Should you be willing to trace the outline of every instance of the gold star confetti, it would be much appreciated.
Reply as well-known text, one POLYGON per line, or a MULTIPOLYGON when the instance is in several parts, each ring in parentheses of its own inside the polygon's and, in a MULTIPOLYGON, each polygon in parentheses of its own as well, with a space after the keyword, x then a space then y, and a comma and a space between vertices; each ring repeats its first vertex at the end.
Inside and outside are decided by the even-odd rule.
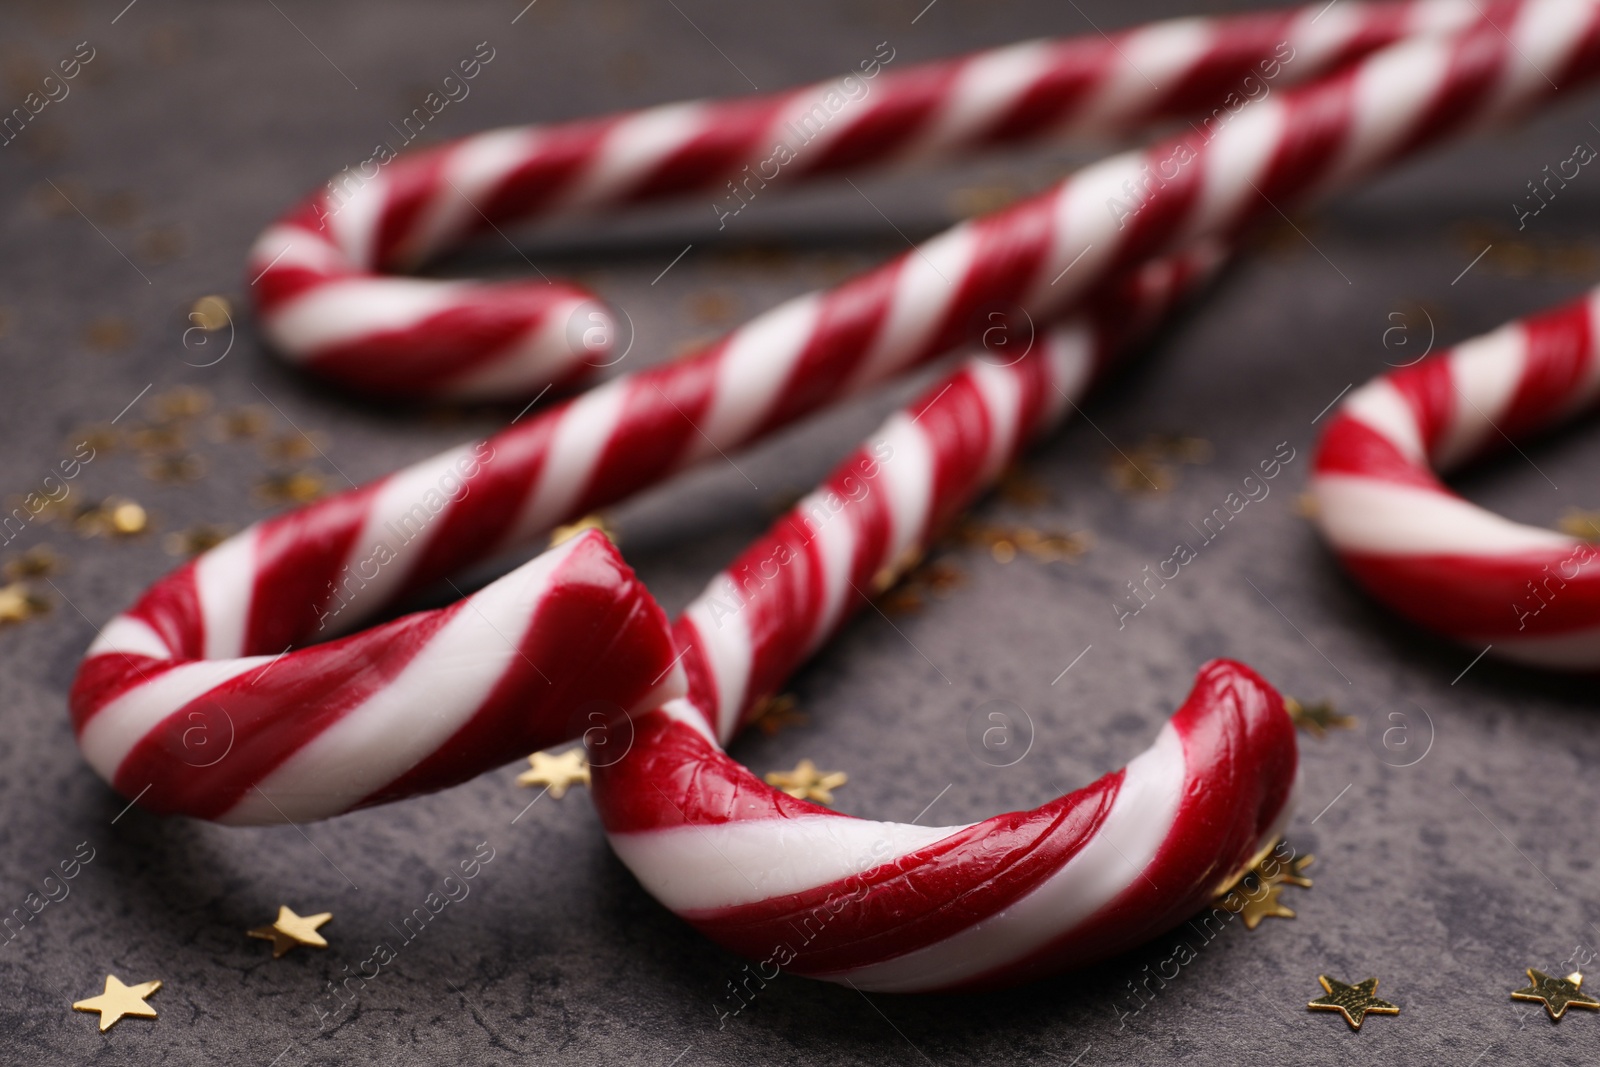
POLYGON ((1279 900, 1284 884, 1310 888, 1313 882, 1303 873, 1316 859, 1312 855, 1294 857, 1286 861, 1277 857, 1279 842, 1258 853, 1251 866, 1216 894, 1216 904, 1242 917, 1248 930, 1254 930, 1267 917, 1296 918, 1296 913, 1279 900))
POLYGON ((212 396, 207 390, 190 386, 181 386, 154 396, 151 401, 159 419, 166 422, 179 421, 196 417, 208 410, 212 403, 212 396))
POLYGON ((308 503, 324 495, 326 491, 325 479, 320 473, 313 470, 304 470, 296 472, 274 473, 261 480, 255 488, 257 500, 268 505, 284 503, 308 503))
POLYGON ((737 310, 736 302, 727 294, 719 291, 711 291, 694 295, 689 299, 690 312, 697 323, 714 325, 728 322, 733 318, 737 310))
POLYGON ((793 797, 830 805, 834 799, 832 791, 848 783, 848 775, 843 771, 820 772, 810 759, 802 759, 791 772, 770 772, 765 775, 765 781, 793 797))
POLYGON ((280 906, 276 920, 270 925, 255 928, 247 931, 249 937, 271 941, 273 945, 273 959, 280 958, 297 945, 326 948, 328 943, 316 930, 332 919, 332 913, 322 913, 306 916, 300 916, 287 906, 280 906))
POLYGON ((224 296, 213 294, 199 297, 192 306, 188 314, 188 321, 203 330, 213 332, 226 328, 231 323, 231 305, 224 296))
POLYGON ((549 547, 553 548, 570 540, 587 529, 597 529, 615 544, 617 540, 616 530, 605 516, 596 513, 584 516, 570 524, 556 527, 550 534, 549 547))
POLYGON ((1266 883, 1264 892, 1254 898, 1247 893, 1242 893, 1243 903, 1237 911, 1244 923, 1247 930, 1255 930, 1266 917, 1277 917, 1291 919, 1296 917, 1296 913, 1280 902, 1279 897, 1282 891, 1282 885, 1266 883))
POLYGON ((1012 527, 967 520, 955 527, 954 536, 959 543, 987 546, 993 558, 1002 565, 1013 561, 1020 552, 1039 562, 1074 562, 1092 546, 1092 538, 1087 532, 1045 533, 1028 526, 1012 527))
POLYGON ((113 975, 106 975, 104 994, 75 1002, 72 1006, 76 1011, 100 1013, 99 1030, 103 1033, 125 1016, 156 1018, 157 1011, 145 1003, 145 999, 162 988, 162 982, 158 979, 129 986, 113 975))
POLYGON ((111 500, 106 503, 106 519, 110 532, 116 536, 131 536, 142 532, 147 528, 148 517, 144 508, 135 502, 124 500, 111 500))
POLYGON ((148 229, 141 234, 139 240, 139 248, 147 260, 158 265, 167 263, 182 256, 186 248, 186 241, 182 227, 173 225, 148 229))
POLYGON ((132 341, 133 330, 125 320, 112 317, 102 317, 91 322, 85 331, 85 339, 90 346, 103 351, 112 351, 124 348, 132 341))
POLYGON ((211 421, 211 436, 217 440, 233 440, 257 437, 266 431, 271 422, 271 415, 267 408, 257 405, 247 405, 222 412, 211 421))
POLYGON ((1303 888, 1311 888, 1313 884, 1312 880, 1304 874, 1305 870, 1315 862, 1315 855, 1296 856, 1286 863, 1277 859, 1275 855, 1269 856, 1256 865, 1254 869, 1260 876, 1270 883, 1278 883, 1294 885, 1303 888))
POLYGON ((1337 713, 1332 703, 1327 701, 1304 704, 1292 697, 1284 697, 1285 710, 1298 728, 1318 738, 1325 737, 1328 729, 1346 729, 1352 727, 1356 720, 1352 717, 1337 713))
POLYGON ((14 582, 0 588, 0 625, 19 623, 27 620, 48 610, 49 602, 34 592, 21 582, 14 582))
POLYGON ((143 533, 148 528, 148 515, 144 508, 136 502, 122 498, 112 497, 100 502, 85 503, 77 508, 71 516, 71 525, 82 537, 113 536, 124 537, 143 533))
POLYGON ((1577 509, 1569 509, 1557 522, 1557 528, 1568 535, 1588 541, 1600 541, 1600 511, 1588 511, 1577 509))
POLYGON ((230 527, 211 524, 200 524, 181 531, 169 533, 163 539, 163 547, 168 554, 186 559, 201 554, 225 540, 233 532, 230 527))
POLYGON ((135 221, 143 208, 137 193, 127 190, 114 190, 98 198, 94 209, 103 222, 118 226, 127 225, 135 221))
POLYGON ((757 727, 767 736, 773 736, 789 725, 801 725, 808 721, 808 717, 798 710, 796 697, 791 693, 785 693, 780 695, 768 696, 757 706, 752 715, 751 724, 757 727))
POLYGON ((1038 507, 1051 502, 1052 495, 1048 488, 1018 467, 1010 467, 1002 474, 997 484, 996 490, 1001 499, 1016 506, 1026 508, 1038 507))
POLYGON ((67 443, 67 447, 75 452, 82 446, 87 446, 94 454, 107 453, 115 450, 122 443, 122 434, 117 428, 107 423, 83 427, 75 431, 67 443))
POLYGON ((1020 194, 1016 188, 1006 184, 961 187, 950 193, 947 199, 947 209, 954 218, 964 219, 997 211, 1016 200, 1020 194))
POLYGON ((902 577, 914 571, 923 560, 923 550, 914 544, 903 549, 896 558, 879 570, 872 579, 871 586, 874 595, 881 595, 899 582, 902 577))
POLYGON ((62 567, 62 559, 50 546, 40 545, 30 549, 18 556, 8 560, 0 570, 4 577, 13 581, 26 578, 46 577, 57 572, 62 567))
POLYGON ((318 432, 305 433, 295 432, 282 434, 266 442, 262 447, 263 456, 270 461, 288 463, 300 462, 325 453, 330 446, 328 435, 318 432))
POLYGON ((1375 992, 1379 980, 1375 978, 1366 979, 1354 985, 1348 985, 1320 974, 1318 979, 1327 994, 1308 1003, 1308 1009, 1339 1011, 1353 1030, 1359 1030, 1366 1014, 1398 1015, 1401 1011, 1398 1006, 1376 997, 1375 992))
POLYGON ((1319 510, 1316 496, 1309 492, 1303 492, 1294 496, 1291 509, 1294 514, 1303 519, 1313 520, 1318 516, 1319 510))
POLYGON ((1542 1002, 1552 1021, 1560 1021, 1569 1006, 1593 1010, 1600 1010, 1600 1001, 1580 991, 1584 975, 1575 971, 1564 978, 1554 977, 1536 969, 1529 968, 1525 971, 1531 981, 1528 987, 1513 991, 1510 995, 1513 999, 1542 1002))
POLYGON ((162 484, 178 484, 196 481, 203 477, 207 469, 204 458, 194 453, 178 453, 148 458, 142 465, 142 471, 149 480, 162 484))
POLYGON ((186 443, 186 436, 181 426, 170 422, 134 427, 129 434, 129 442, 134 449, 144 455, 156 455, 182 448, 186 443))
POLYGON ((1108 458, 1107 473, 1114 488, 1125 494, 1164 493, 1176 484, 1175 464, 1201 464, 1209 462, 1214 454, 1211 444, 1203 438, 1177 435, 1156 435, 1147 438, 1140 444, 1127 451, 1119 450, 1108 458))
POLYGON ((49 218, 63 218, 76 215, 73 201, 80 201, 85 192, 78 183, 70 181, 51 182, 37 184, 32 191, 36 203, 42 214, 49 218))
POLYGON ((587 786, 590 782, 590 770, 582 746, 576 746, 554 756, 547 752, 536 752, 528 757, 530 769, 519 774, 515 784, 526 787, 545 786, 552 797, 559 800, 571 786, 579 784, 587 786))

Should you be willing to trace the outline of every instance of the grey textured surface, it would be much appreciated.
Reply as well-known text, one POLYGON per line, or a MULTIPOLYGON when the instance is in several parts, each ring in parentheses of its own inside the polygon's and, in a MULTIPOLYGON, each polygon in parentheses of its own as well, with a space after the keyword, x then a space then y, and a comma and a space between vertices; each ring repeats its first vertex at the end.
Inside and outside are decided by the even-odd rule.
MULTIPOLYGON (((1041 801, 1118 765, 1147 745, 1205 657, 1234 655, 1302 699, 1333 698, 1362 728, 1303 743, 1303 801, 1290 840, 1317 855, 1314 890, 1286 892, 1300 918, 1222 934, 1136 1015, 1127 985, 1170 954, 1175 935, 1089 973, 982 998, 864 998, 852 990, 783 977, 719 1029, 719 996, 741 966, 657 906, 608 852, 582 791, 531 808, 508 768, 445 794, 304 828, 230 830, 128 810, 77 757, 64 695, 92 631, 171 565, 158 531, 259 517, 249 489, 267 467, 253 446, 198 443, 210 472, 192 487, 154 486, 127 451, 95 459, 73 488, 81 500, 121 492, 150 506, 158 533, 114 544, 40 525, 13 546, 53 543, 69 560, 50 615, 0 632, 0 908, 8 912, 84 840, 96 858, 0 955, 0 1062, 26 1064, 632 1063, 1136 1063, 1594 1063, 1600 1018, 1575 1012, 1558 1026, 1507 996, 1528 965, 1550 969, 1600 943, 1600 886, 1593 866, 1600 744, 1590 684, 1479 664, 1453 683, 1475 653, 1428 640, 1384 617, 1346 583, 1291 506, 1304 481, 1316 415, 1342 388, 1382 370, 1384 330, 1404 320, 1414 354, 1427 338, 1421 301, 1445 344, 1580 291, 1600 263, 1600 179, 1586 172, 1515 241, 1509 204, 1537 172, 1595 134, 1593 93, 1523 128, 1430 157, 1277 234, 1240 263, 1077 423, 1037 450, 1028 466, 1056 500, 1026 513, 991 499, 982 517, 1093 532, 1095 548, 1077 564, 996 563, 977 548, 952 554, 967 583, 916 616, 860 618, 793 686, 810 722, 734 749, 762 772, 806 756, 851 774, 839 808, 880 818, 961 821, 1041 801), (1285 475, 1124 631, 1107 603, 1283 440, 1299 451, 1285 475), (474 884, 328 1027, 326 993, 481 840, 497 851, 474 884), (1209 438, 1216 454, 1160 497, 1119 496, 1103 472, 1110 448, 1172 431, 1209 438), (964 739, 973 709, 995 698, 1026 708, 1037 732, 1029 757, 1001 771, 974 760, 964 739), (1371 1020, 1360 1034, 1304 1008, 1322 972, 1352 981, 1374 974, 1404 1014, 1371 1020), (164 981, 157 1021, 128 1020, 104 1036, 69 1003, 98 992, 105 974, 164 981), (242 934, 283 904, 335 913, 329 949, 275 960, 242 934), (1408 750, 1380 744, 1394 713, 1409 715, 1408 750), (1454 279, 1490 239, 1499 249, 1454 279)), ((183 344, 184 310, 202 293, 240 295, 243 252, 260 225, 335 169, 363 158, 416 97, 484 39, 498 52, 469 97, 437 120, 438 136, 687 97, 779 87, 843 70, 889 39, 899 64, 1035 35, 1089 32, 1176 11, 1176 5, 939 2, 911 25, 921 3, 539 2, 512 24, 522 2, 293 4, 96 0, 95 4, 8 4, 0 14, 0 104, 19 102, 45 67, 88 38, 98 54, 71 92, 0 153, 1 497, 33 489, 76 426, 108 420, 153 382, 125 422, 150 418, 149 398, 180 383, 206 387, 224 407, 270 399, 298 428, 327 435, 330 464, 358 483, 503 422, 503 411, 441 417, 376 409, 323 390, 274 362, 244 320, 228 358, 203 370, 183 344), (107 353, 84 339, 104 316, 127 323, 130 343, 107 353), (187 249, 175 260, 152 261, 149 232, 176 226, 187 249), (52 180, 93 218, 47 209, 52 180)), ((756 205, 720 236, 699 202, 626 222, 518 235, 523 251, 549 273, 578 274, 628 310, 639 331, 633 362, 654 361, 713 326, 693 310, 714 292, 736 319, 899 249, 901 237, 849 186, 831 185, 756 205), (658 283, 650 280, 688 242, 696 249, 658 283)), ((808 486, 890 403, 882 396, 821 419, 739 459, 758 491, 725 465, 706 468, 620 512, 624 551, 673 609, 760 528, 774 501, 808 486)), ((1460 483, 1473 497, 1520 519, 1550 523, 1568 506, 1598 506, 1593 446, 1581 428, 1494 464, 1460 483)), ((947 224, 952 191, 1001 184, 1033 189, 1101 148, 1085 145, 860 183, 906 234, 924 237, 947 224)), ((442 267, 448 273, 525 273, 520 255, 492 242, 442 267)))

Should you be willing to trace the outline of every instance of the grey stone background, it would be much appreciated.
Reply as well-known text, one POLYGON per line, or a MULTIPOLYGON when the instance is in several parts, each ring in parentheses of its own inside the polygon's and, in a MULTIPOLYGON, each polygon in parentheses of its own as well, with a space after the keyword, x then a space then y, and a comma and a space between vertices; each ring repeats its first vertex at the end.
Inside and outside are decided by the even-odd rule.
MULTIPOLYGON (((296 1064, 1129 1063, 1594 1063, 1600 1017, 1574 1012, 1557 1027, 1507 992, 1600 940, 1594 821, 1600 746, 1589 684, 1479 663, 1454 683, 1476 651, 1443 645, 1385 617, 1344 580, 1294 507, 1316 434, 1311 419, 1343 389, 1426 345, 1425 307, 1442 346, 1579 292, 1600 273, 1600 178, 1586 171, 1520 235, 1509 204, 1579 139, 1599 143, 1600 98, 1589 93, 1520 128, 1437 153, 1267 236, 1088 409, 1100 431, 1126 448, 1157 432, 1204 436, 1216 452, 1163 495, 1123 496, 1107 480, 1107 440, 1085 423, 1068 426, 1027 461, 1054 501, 1029 510, 991 498, 977 509, 983 520, 1092 532, 1095 547, 1077 563, 994 562, 981 547, 950 552, 966 582, 916 615, 861 617, 793 683, 809 722, 734 749, 759 772, 807 758, 850 773, 839 809, 880 818, 958 822, 1037 803, 1119 765, 1147 745, 1206 657, 1238 656, 1302 700, 1332 699, 1361 726, 1302 744, 1305 792, 1290 840, 1316 857, 1314 889, 1285 891, 1299 918, 1228 930, 1134 1016, 1127 984, 1171 952, 1171 937, 1087 973, 978 998, 880 997, 785 976, 719 1030, 719 995, 742 966, 656 905, 608 852, 582 790, 531 808, 510 767, 445 794, 306 827, 231 830, 129 810, 78 758, 64 705, 75 664, 98 626, 172 565, 161 534, 206 521, 242 526, 265 513, 250 492, 269 467, 253 445, 193 442, 209 469, 193 486, 156 486, 126 450, 96 458, 74 486, 75 501, 122 493, 150 508, 154 532, 115 543, 40 524, 11 548, 50 543, 68 560, 48 615, 0 631, 0 907, 8 912, 84 840, 96 859, 0 956, 0 1059, 7 1063, 296 1064), (1283 440, 1299 453, 1275 487, 1120 633, 1107 603, 1283 440), (450 906, 333 1026, 318 1029, 326 982, 342 977, 481 840, 497 850, 465 901, 450 906), (1029 757, 1002 771, 977 761, 965 743, 969 717, 994 698, 1025 708, 1037 732, 1029 757), (1370 1020, 1361 1033, 1305 1008, 1323 971, 1351 981, 1374 975, 1404 1014, 1370 1020), (69 1003, 99 992, 105 974, 164 981, 156 1021, 128 1019, 104 1036, 69 1003), (300 950, 279 961, 244 934, 283 904, 334 913, 328 952, 300 950), (1378 743, 1393 714, 1409 715, 1406 749, 1378 743)), ((1031 36, 1090 33, 1180 11, 1180 4, 993 2, 908 2, 538 1, 513 24, 523 1, 318 3, 8 2, 0 12, 0 92, 7 110, 82 39, 98 50, 83 76, 0 156, 1 496, 30 491, 83 425, 106 422, 150 385, 123 423, 148 421, 151 398, 179 384, 207 388, 221 409, 270 399, 358 483, 503 423, 508 413, 385 410, 321 388, 266 354, 243 307, 242 255, 259 227, 334 170, 356 161, 479 40, 497 50, 469 97, 438 117, 437 136, 687 98, 783 87, 845 70, 887 39, 899 65, 1031 36), (181 340, 191 302, 213 291, 233 298, 239 331, 227 358, 203 370, 181 340), (49 181, 84 212, 53 208, 49 181), (106 345, 106 318, 122 324, 126 343, 106 345)), ((850 186, 830 183, 755 204, 720 234, 702 202, 617 221, 518 233, 519 249, 544 270, 587 280, 632 315, 635 366, 904 247, 894 229, 850 186), (654 287, 650 281, 689 242, 695 248, 654 287)), ((727 466, 710 466, 618 512, 624 552, 675 610, 794 493, 806 488, 895 401, 875 396, 781 437, 738 460, 758 491, 727 466)), ((978 194, 1036 189, 1108 146, 1078 144, 858 182, 911 238, 935 234, 978 194)), ((1553 523, 1566 508, 1599 506, 1593 447, 1580 427, 1528 451, 1470 472, 1458 484, 1475 499, 1525 521, 1553 523)), ((526 274, 521 255, 490 242, 440 267, 445 274, 526 274)))

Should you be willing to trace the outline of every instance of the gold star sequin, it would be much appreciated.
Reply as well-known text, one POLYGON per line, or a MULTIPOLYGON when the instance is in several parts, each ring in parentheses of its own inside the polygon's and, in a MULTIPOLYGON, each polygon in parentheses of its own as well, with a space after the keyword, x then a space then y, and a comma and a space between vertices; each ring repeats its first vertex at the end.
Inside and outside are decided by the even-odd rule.
POLYGON ((265 442, 262 447, 262 455, 271 462, 294 463, 308 460, 319 454, 325 454, 331 443, 327 435, 320 432, 303 433, 297 432, 281 434, 265 442))
POLYGON ((1239 894, 1243 897, 1244 902, 1238 910, 1247 930, 1255 930, 1266 917, 1296 918, 1296 912, 1279 902, 1279 896, 1282 892, 1282 885, 1267 883, 1259 896, 1253 897, 1246 893, 1239 894))
POLYGON ((322 913, 306 916, 299 915, 287 906, 280 906, 277 917, 273 923, 246 931, 249 937, 271 941, 273 945, 273 959, 280 958, 297 945, 326 948, 328 943, 316 930, 332 919, 332 913, 322 913))
POLYGON ((924 556, 923 550, 914 544, 906 547, 891 561, 879 570, 872 578, 871 588, 874 595, 881 595, 899 583, 903 577, 913 572, 921 563, 924 556))
POLYGON ((132 341, 133 331, 126 321, 113 317, 105 317, 94 320, 86 327, 84 336, 88 344, 97 349, 104 351, 112 351, 124 348, 132 341))
POLYGON ((1401 1009, 1396 1005, 1376 997, 1375 992, 1379 980, 1375 978, 1366 979, 1354 985, 1348 985, 1320 974, 1318 980, 1327 994, 1308 1003, 1308 1009, 1339 1011, 1353 1030, 1359 1030, 1366 1014, 1398 1015, 1401 1009))
POLYGON ((223 329, 231 323, 231 307, 229 302, 224 296, 212 294, 200 297, 192 306, 187 319, 194 325, 208 332, 213 332, 223 329))
POLYGON ((191 453, 175 453, 149 458, 142 465, 142 470, 145 476, 152 481, 165 484, 178 484, 195 481, 204 476, 206 469, 205 460, 201 456, 191 453))
POLYGON ((157 1016, 156 1010, 145 1003, 145 999, 162 988, 162 981, 154 980, 129 986, 113 975, 106 975, 104 994, 75 1002, 72 1006, 76 1011, 100 1013, 99 1030, 104 1032, 126 1015, 153 1018, 157 1016))
POLYGON ((1305 705, 1292 697, 1284 697, 1284 706, 1291 719, 1298 728, 1318 738, 1325 737, 1328 729, 1344 729, 1352 727, 1356 720, 1352 717, 1337 713, 1332 703, 1327 700, 1305 705))
POLYGON ((137 451, 146 456, 156 455, 183 448, 187 442, 182 425, 170 422, 164 422, 138 426, 129 431, 128 439, 131 446, 137 451))
POLYGON ((196 417, 209 409, 212 403, 212 395, 206 390, 191 386, 181 386, 152 397, 152 403, 161 421, 177 421, 196 417))
POLYGON ((109 424, 96 424, 77 428, 66 443, 67 448, 75 451, 86 445, 94 455, 112 452, 121 444, 123 439, 122 432, 116 427, 109 424))
POLYGON ((222 412, 211 421, 211 437, 218 440, 231 440, 257 437, 266 431, 271 422, 270 412, 265 407, 258 405, 248 405, 222 412))
POLYGON ((48 609, 48 602, 30 590, 24 583, 14 582, 0 588, 0 625, 19 623, 42 613, 48 609))
POLYGON ((1216 896, 1216 905, 1241 916, 1248 930, 1254 930, 1267 917, 1296 918, 1296 913, 1279 901, 1283 886, 1287 884, 1309 889, 1313 882, 1303 873, 1315 860, 1311 855, 1284 860, 1277 855, 1279 842, 1258 853, 1251 866, 1225 886, 1216 896))
POLYGON ((570 540, 587 529, 597 529, 613 542, 617 542, 616 530, 605 516, 598 514, 590 514, 580 518, 573 523, 556 527, 550 534, 549 547, 553 548, 570 540))
POLYGON ((1157 435, 1145 439, 1142 443, 1126 451, 1119 450, 1107 459, 1107 473, 1114 488, 1125 494, 1164 493, 1176 484, 1176 464, 1201 464, 1209 462, 1213 454, 1212 445, 1203 438, 1174 435, 1157 435))
POLYGON ((327 491, 324 477, 316 471, 307 470, 294 472, 272 474, 260 481, 255 488, 255 493, 259 501, 269 505, 284 503, 308 503, 321 497, 327 491))
POLYGON ((1564 1015, 1568 1007, 1576 1007, 1600 1011, 1600 1001, 1580 991, 1584 975, 1575 971, 1564 978, 1554 977, 1536 969, 1528 968, 1526 972, 1530 980, 1528 987, 1514 991, 1509 995, 1514 999, 1541 1002, 1552 1020, 1559 1021, 1564 1015))
POLYGON ((230 527, 211 524, 200 524, 181 531, 170 533, 163 538, 163 547, 169 555, 185 558, 196 556, 219 544, 233 532, 230 527))
POLYGON ((1048 488, 1019 468, 1013 467, 1007 469, 1001 476, 996 486, 996 491, 1002 500, 1019 507, 1026 508, 1038 507, 1051 502, 1052 495, 1048 488))
POLYGON ((802 759, 791 772, 770 772, 765 775, 765 781, 793 797, 830 805, 834 800, 832 790, 842 786, 848 782, 848 775, 843 771, 821 772, 810 759, 802 759))
POLYGON ((947 209, 953 217, 964 219, 997 211, 1015 201, 1020 195, 1016 188, 1004 183, 957 188, 947 196, 947 209))
POLYGON ((143 532, 148 526, 148 516, 143 506, 131 501, 115 500, 107 502, 105 511, 106 521, 111 533, 117 536, 129 536, 143 532))
POLYGON ((530 769, 519 774, 516 783, 521 786, 545 786, 553 799, 560 799, 570 787, 577 784, 588 785, 590 781, 590 771, 583 748, 577 746, 555 755, 545 752, 536 752, 528 757, 530 769))
POLYGON ((1012 527, 968 520, 957 527, 955 537, 961 543, 987 546, 996 561, 1003 564, 1013 561, 1020 552, 1039 562, 1047 563, 1060 561, 1073 562, 1091 548, 1092 538, 1085 532, 1046 533, 1027 526, 1012 527))
POLYGON ((1556 525, 1559 530, 1572 536, 1588 541, 1600 541, 1600 511, 1589 511, 1578 509, 1569 509, 1558 521, 1556 525))
POLYGON ((690 312, 697 323, 704 324, 717 325, 731 321, 738 310, 733 296, 721 291, 710 291, 693 295, 689 300, 690 312))
POLYGON ((30 549, 18 556, 8 560, 0 571, 7 579, 13 581, 28 578, 46 577, 57 572, 62 564, 61 558, 48 546, 40 545, 30 549))
POLYGON ((1287 863, 1277 860, 1275 856, 1270 856, 1257 865, 1255 869, 1268 883, 1290 884, 1303 888, 1311 888, 1313 884, 1312 880, 1304 874, 1305 869, 1315 862, 1315 855, 1297 856, 1287 863))
POLYGON ((757 727, 767 736, 773 736, 787 726, 804 724, 808 717, 797 709, 797 700, 792 693, 766 697, 753 712, 751 724, 757 727))

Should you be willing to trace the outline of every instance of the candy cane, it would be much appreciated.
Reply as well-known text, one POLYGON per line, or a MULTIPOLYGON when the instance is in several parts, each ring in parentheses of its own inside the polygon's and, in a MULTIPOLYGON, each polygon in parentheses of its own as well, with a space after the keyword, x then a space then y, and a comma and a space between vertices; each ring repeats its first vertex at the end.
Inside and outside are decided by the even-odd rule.
MULTIPOLYGON (((1324 190, 1443 137, 1531 105, 1581 83, 1600 70, 1600 14, 1592 4, 1539 0, 1518 8, 1515 22, 1396 45, 1317 83, 1252 104, 1215 132, 1199 131, 1086 168, 1048 192, 995 215, 971 221, 829 292, 800 297, 781 305, 686 360, 619 378, 505 431, 471 451, 484 458, 466 474, 467 449, 431 459, 375 483, 254 526, 151 590, 130 615, 159 639, 116 637, 85 660, 71 698, 80 739, 93 736, 93 719, 111 700, 132 699, 138 656, 166 657, 172 664, 277 654, 317 633, 331 616, 333 634, 418 587, 653 483, 694 461, 739 447, 820 407, 939 355, 966 340, 996 304, 1023 304, 1040 320, 1064 314, 1132 266, 1177 241, 1233 232, 1290 199, 1324 190)), ((159 691, 139 722, 155 730, 200 696, 159 691)), ((91 760, 124 792, 135 789, 114 746, 91 760)), ((167 810, 221 811, 210 798, 178 797, 167 810)), ((292 707, 263 708, 262 722, 296 720, 292 707)), ((303 651, 288 652, 278 669, 292 668, 303 651)), ((295 748, 285 740, 276 759, 295 748)))
POLYGON ((606 306, 578 287, 546 280, 491 284, 390 277, 500 223, 594 210, 700 191, 741 204, 773 180, 790 181, 895 160, 963 152, 1075 133, 1131 130, 1213 109, 1207 124, 1226 118, 1223 105, 1317 77, 1407 36, 1517 23, 1525 1, 1420 0, 1367 5, 1319 3, 1294 11, 1155 23, 1113 35, 1030 42, 880 75, 882 55, 863 61, 863 75, 782 93, 717 102, 680 103, 559 125, 493 130, 338 176, 259 236, 246 266, 264 332, 283 355, 319 374, 366 392, 434 398, 498 396, 572 382, 609 361, 615 324, 606 306))
POLYGON ((722 745, 799 663, 926 546, 932 533, 992 480, 1030 437, 1055 423, 1091 380, 1097 362, 1092 334, 1080 328, 1051 333, 1041 351, 1007 368, 974 360, 895 416, 824 485, 757 541, 687 609, 674 628, 691 681, 689 695, 632 719, 632 745, 621 759, 595 761, 591 785, 604 825, 617 854, 657 899, 721 944, 765 966, 878 991, 927 992, 1006 984, 1114 955, 1180 923, 1281 835, 1289 817, 1298 759, 1293 727, 1279 695, 1247 667, 1220 659, 1201 668, 1193 691, 1151 748, 1123 769, 1043 806, 962 826, 927 827, 850 818, 768 787, 724 753, 722 745))
POLYGON ((1370 593, 1402 615, 1434 631, 1516 661, 1555 668, 1590 669, 1600 664, 1600 548, 1589 542, 1507 520, 1462 499, 1444 486, 1435 475, 1589 409, 1600 394, 1600 289, 1569 304, 1513 323, 1365 385, 1347 397, 1324 432, 1313 466, 1318 525, 1342 563, 1370 593))

